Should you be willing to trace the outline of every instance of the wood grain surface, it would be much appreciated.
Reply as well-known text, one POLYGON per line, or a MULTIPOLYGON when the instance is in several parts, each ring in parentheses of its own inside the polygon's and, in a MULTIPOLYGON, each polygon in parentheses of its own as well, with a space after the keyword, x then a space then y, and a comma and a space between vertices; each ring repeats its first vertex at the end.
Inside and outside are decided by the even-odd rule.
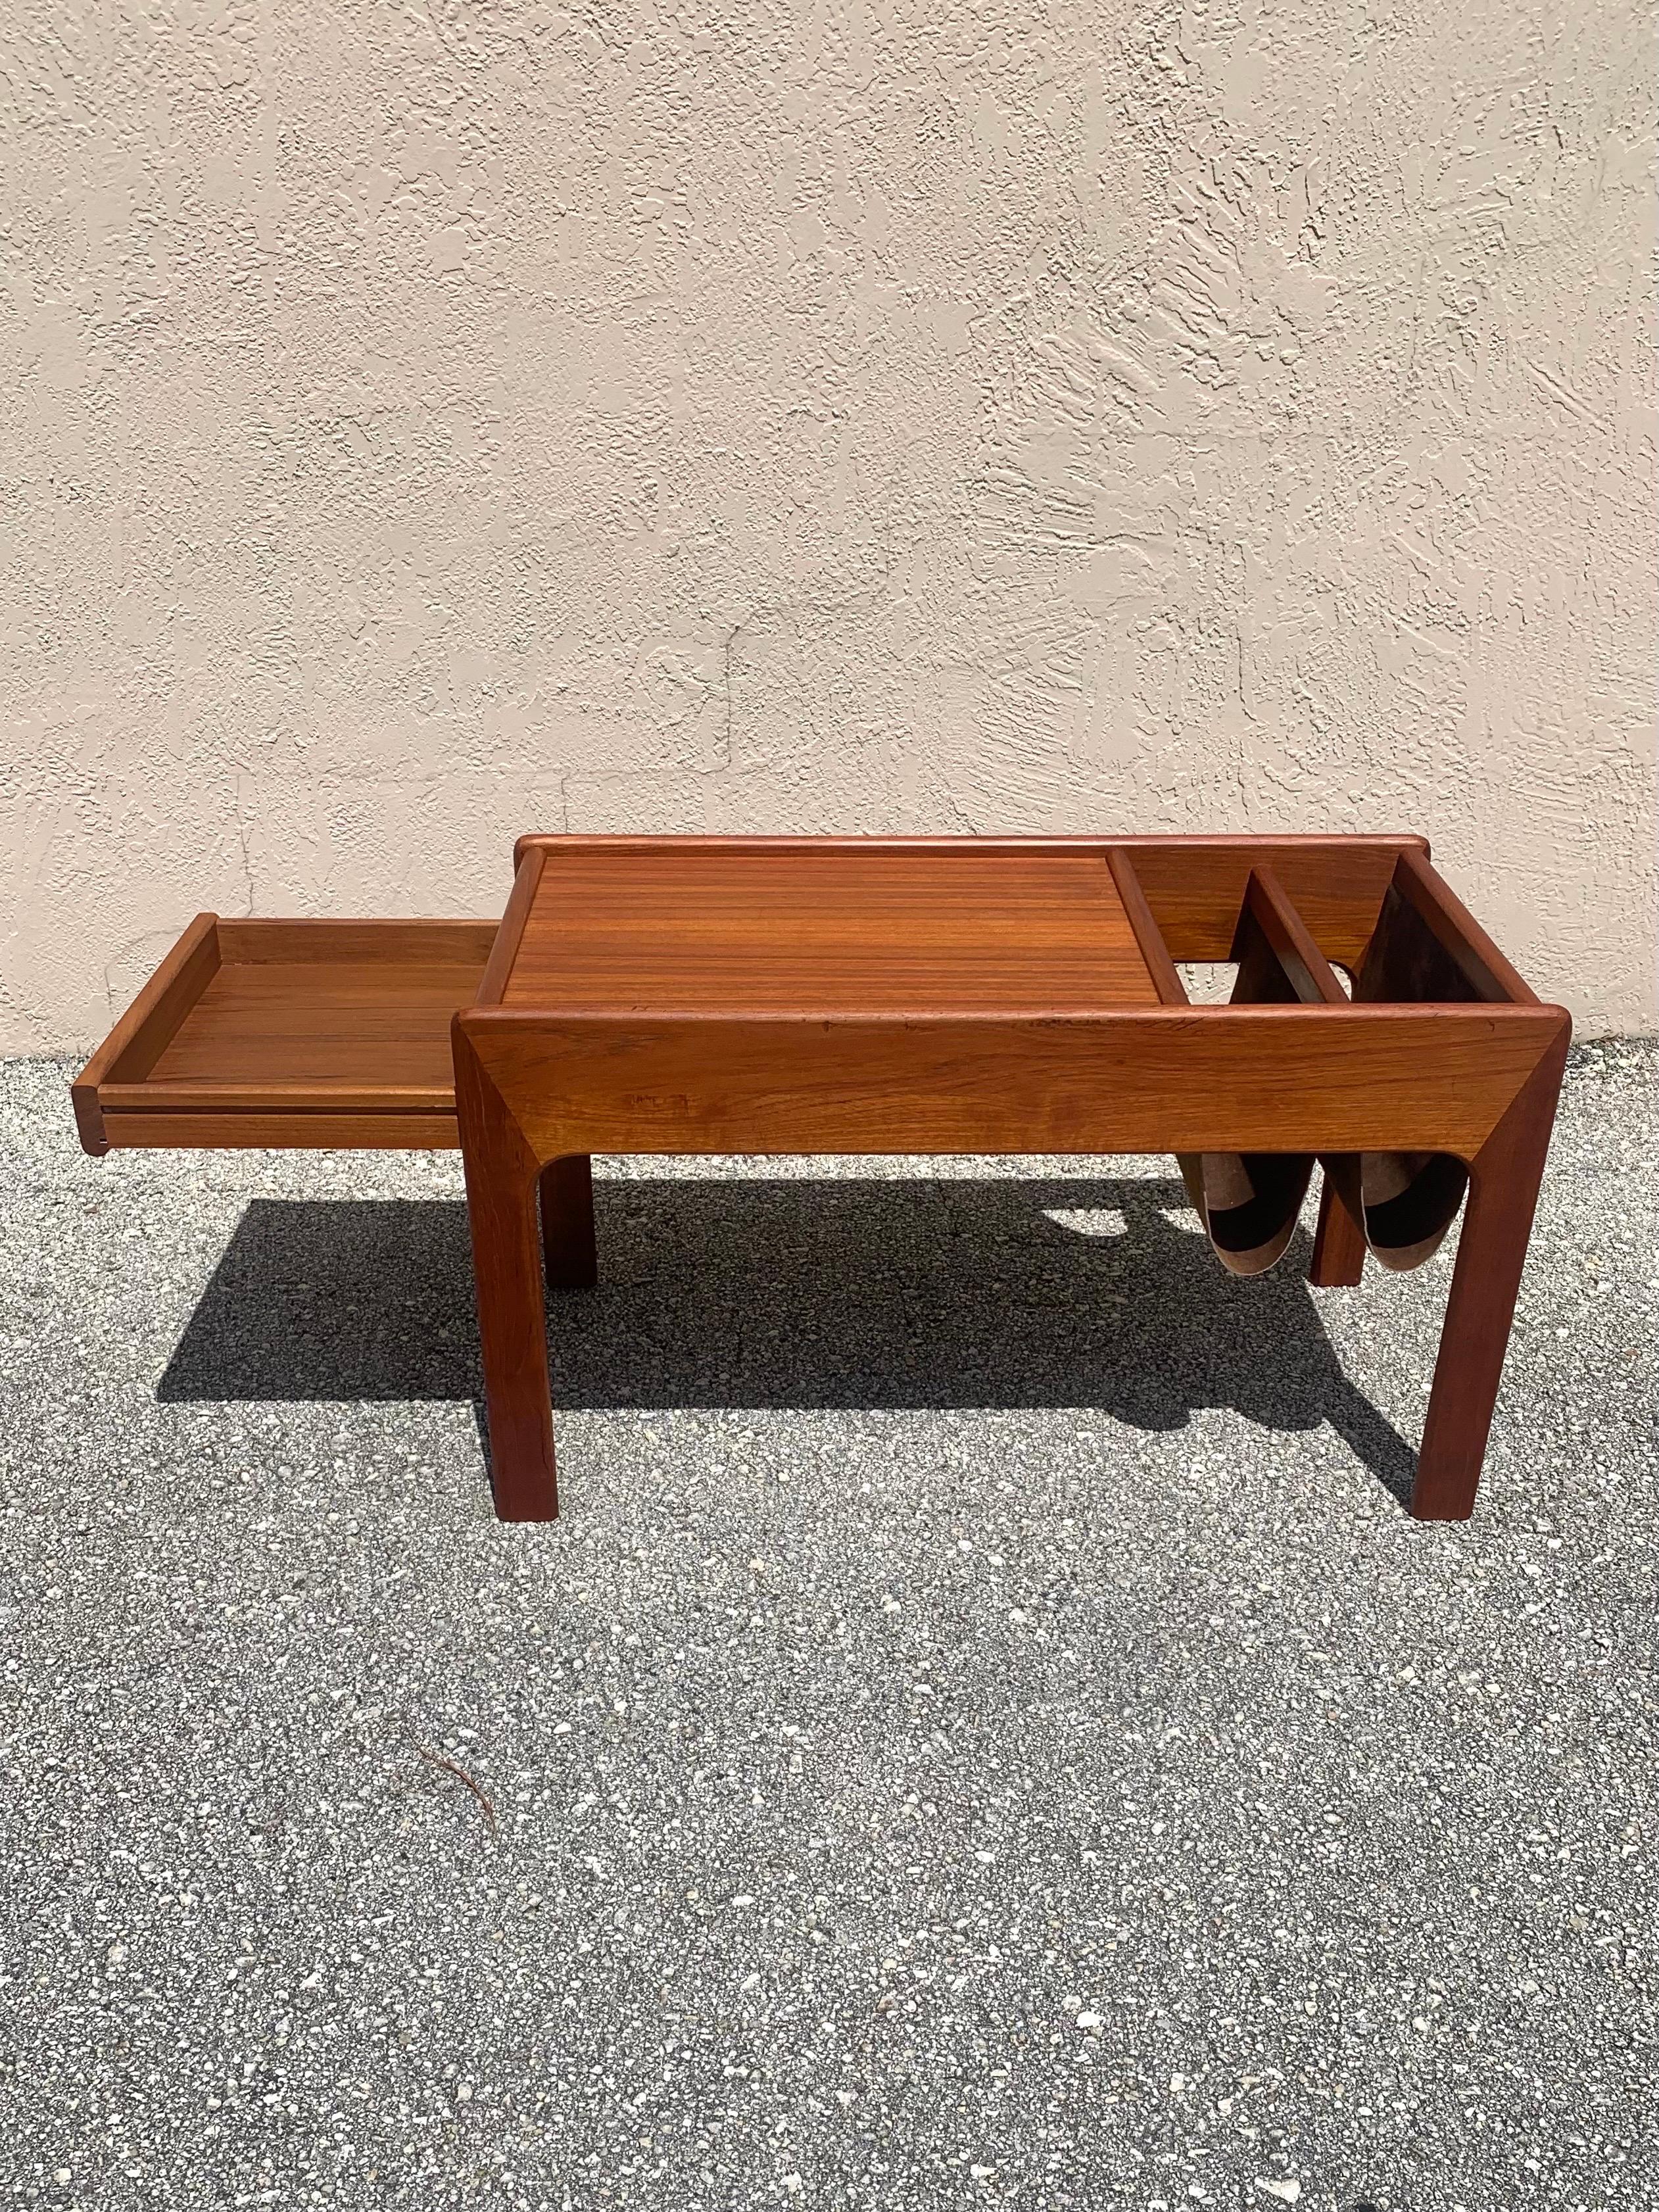
POLYGON ((548 834, 523 836, 515 846, 516 865, 538 848, 561 863, 582 854, 627 863, 632 856, 665 855, 679 863, 738 848, 761 860, 787 863, 798 858, 884 853, 936 864, 957 857, 1026 860, 1116 853, 1128 856, 1173 960, 1225 962, 1251 868, 1271 866, 1329 962, 1356 967, 1372 933, 1382 897, 1402 854, 1411 853, 1427 863, 1428 842, 1419 836, 1075 836, 1065 837, 756 838, 602 836, 548 834))
POLYGON ((823 1014, 1085 1011, 1156 1004, 1157 996, 1102 850, 946 844, 935 850, 827 842, 785 850, 670 840, 600 847, 580 840, 550 846, 501 1001, 504 1007, 665 1015, 684 1012, 823 1014))
POLYGON ((453 1096, 448 1030, 452 1015, 476 991, 483 964, 453 960, 400 966, 389 962, 228 963, 219 966, 146 1079, 153 1091, 166 1090, 180 1103, 187 1095, 238 1093, 239 1103, 258 1103, 260 1092, 333 1082, 394 1093, 411 1089, 453 1096))
POLYGON ((108 1148, 365 1150, 455 1150, 460 1143, 455 1111, 334 1111, 294 1108, 277 1109, 147 1109, 108 1110, 105 1115, 108 1148))
POLYGON ((659 1019, 470 1010, 459 1018, 509 1109, 544 1158, 599 1152, 1029 1152, 1335 1151, 1416 1147, 1474 1155, 1540 1058, 1561 1018, 1553 1010, 1475 1006, 1434 1009, 1278 1006, 1145 1009, 1090 1018, 659 1019))

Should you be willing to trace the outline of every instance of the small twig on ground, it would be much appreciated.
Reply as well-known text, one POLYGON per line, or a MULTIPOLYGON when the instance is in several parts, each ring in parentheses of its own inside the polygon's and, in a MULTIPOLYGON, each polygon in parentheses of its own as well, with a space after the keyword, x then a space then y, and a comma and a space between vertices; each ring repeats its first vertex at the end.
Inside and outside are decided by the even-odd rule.
POLYGON ((490 1833, 494 1836, 499 1833, 497 1817, 491 1800, 474 1778, 460 1765, 426 1744, 416 1733, 412 1723, 404 1716, 404 1726, 417 1753, 429 1762, 458 1778, 477 1801, 490 1833))

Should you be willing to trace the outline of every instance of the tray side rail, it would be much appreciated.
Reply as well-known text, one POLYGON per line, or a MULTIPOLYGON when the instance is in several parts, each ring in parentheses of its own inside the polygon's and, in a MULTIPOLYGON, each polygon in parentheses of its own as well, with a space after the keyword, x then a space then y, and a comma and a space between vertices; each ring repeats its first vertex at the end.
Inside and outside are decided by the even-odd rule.
POLYGON ((544 842, 521 838, 514 847, 514 879, 473 1004, 478 1006, 499 1006, 515 963, 548 856, 549 846, 544 842))
POLYGON ((192 920, 71 1083, 71 1100, 82 1149, 97 1158, 112 1149, 100 1097, 107 1085, 142 1081, 221 964, 217 915, 204 911, 192 920))

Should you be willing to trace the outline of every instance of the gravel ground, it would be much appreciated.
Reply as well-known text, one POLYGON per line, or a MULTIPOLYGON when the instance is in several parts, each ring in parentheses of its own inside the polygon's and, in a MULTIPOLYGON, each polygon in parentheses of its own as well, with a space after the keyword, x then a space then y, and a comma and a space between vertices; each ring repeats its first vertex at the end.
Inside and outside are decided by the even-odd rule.
POLYGON ((1341 1292, 1220 1275, 1162 1161, 611 1163, 599 1196, 605 1287, 554 1312, 565 1518, 547 1530, 497 1527, 486 1502, 459 1164, 446 1156, 123 1155, 94 1164, 75 1149, 63 1067, 14 1063, 0 1087, 6 1670, 0 1715, 5 1861, 0 2184, 15 2203, 61 2206, 961 2207, 1642 2208, 1659 2201, 1652 2133, 1653 1053, 1625 1045, 1577 1054, 1479 1510, 1468 1526, 1417 1527, 1401 1510, 1449 1268, 1341 1292))

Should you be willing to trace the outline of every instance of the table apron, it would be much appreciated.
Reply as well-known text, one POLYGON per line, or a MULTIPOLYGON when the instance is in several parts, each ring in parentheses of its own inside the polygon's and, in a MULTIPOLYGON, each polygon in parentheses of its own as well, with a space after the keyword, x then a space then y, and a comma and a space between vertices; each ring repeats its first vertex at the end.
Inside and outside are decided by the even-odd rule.
POLYGON ((1079 1018, 822 1019, 565 1018, 476 1008, 457 1018, 486 1076, 531 1148, 543 1160, 580 1152, 1068 1152, 1443 1151, 1473 1159, 1567 1021, 1556 1007, 1435 1006, 1164 1009, 1079 1018))

